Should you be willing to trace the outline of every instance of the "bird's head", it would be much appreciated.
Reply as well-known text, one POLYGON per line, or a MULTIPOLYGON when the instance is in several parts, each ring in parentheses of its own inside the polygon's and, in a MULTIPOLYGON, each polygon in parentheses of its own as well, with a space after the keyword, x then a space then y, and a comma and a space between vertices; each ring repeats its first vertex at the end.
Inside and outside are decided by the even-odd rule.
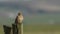
POLYGON ((21 15, 21 13, 18 13, 18 15, 21 15))
POLYGON ((22 15, 22 10, 19 10, 18 12, 18 16, 22 15))

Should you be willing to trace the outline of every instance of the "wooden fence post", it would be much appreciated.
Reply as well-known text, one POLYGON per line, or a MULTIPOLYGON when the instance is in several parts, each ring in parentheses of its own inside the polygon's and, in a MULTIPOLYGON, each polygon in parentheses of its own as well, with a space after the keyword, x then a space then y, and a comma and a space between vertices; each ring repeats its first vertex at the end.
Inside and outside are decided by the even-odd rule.
POLYGON ((5 25, 3 25, 4 33, 5 34, 11 34, 11 27, 9 27, 5 25))
POLYGON ((18 34, 23 34, 23 23, 21 24, 17 24, 18 30, 18 34))
POLYGON ((23 34, 23 22, 21 25, 21 34, 23 34))
POLYGON ((18 29, 16 24, 12 24, 12 30, 13 34, 18 34, 18 29))
POLYGON ((19 24, 15 25, 17 24, 12 24, 12 28, 13 34, 23 34, 23 23, 21 24, 19 24))

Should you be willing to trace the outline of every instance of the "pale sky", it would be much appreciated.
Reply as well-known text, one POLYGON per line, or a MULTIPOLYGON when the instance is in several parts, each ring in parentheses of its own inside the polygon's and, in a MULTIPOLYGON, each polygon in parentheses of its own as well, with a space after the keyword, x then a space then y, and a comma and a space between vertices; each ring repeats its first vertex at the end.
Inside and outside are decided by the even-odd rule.
MULTIPOLYGON (((0 0, 1 1, 13 1, 11 0, 0 0)), ((32 1, 30 0, 19 0, 22 1, 32 1)), ((17 0, 13 0, 15 1, 17 0)))
POLYGON ((39 8, 49 10, 55 10, 53 11, 57 10, 55 11, 59 10, 60 12, 60 0, 48 0, 44 1, 34 0, 31 2, 25 2, 24 5, 25 3, 27 7, 35 9, 39 8))
MULTIPOLYGON (((37 8, 48 10, 55 10, 53 11, 57 10, 55 11, 59 10, 60 12, 60 0, 0 0, 0 2, 6 1, 6 2, 10 1, 9 2, 21 2, 21 5, 22 5, 29 8, 34 9, 39 9, 37 8)), ((19 3, 19 4, 20 4, 20 3, 19 3)))

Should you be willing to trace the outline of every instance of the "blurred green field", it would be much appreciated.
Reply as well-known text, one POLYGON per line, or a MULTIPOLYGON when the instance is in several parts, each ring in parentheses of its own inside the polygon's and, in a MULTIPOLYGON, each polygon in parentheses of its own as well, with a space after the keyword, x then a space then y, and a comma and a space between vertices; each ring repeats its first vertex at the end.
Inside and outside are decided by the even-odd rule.
MULTIPOLYGON (((53 14, 55 15, 49 15, 51 14, 47 15, 49 14, 45 15, 42 15, 38 16, 40 15, 29 17, 31 16, 28 16, 24 17, 24 23, 23 21, 24 25, 24 34, 60 34, 60 15, 59 17, 60 13, 59 15, 57 14, 58 15, 53 14), (52 19, 53 22, 51 22, 52 19), (51 25, 51 23, 52 23, 52 24, 51 25)), ((15 22, 14 21, 14 18, 12 21, 12 18, 10 22, 10 19, 5 19, 5 20, 1 18, 2 20, 0 22, 2 24, 7 24, 15 22)), ((3 28, 4 27, 0 26, 0 34, 3 34, 3 28)))
MULTIPOLYGON (((60 34, 60 25, 24 25, 24 34, 60 34)), ((1 27, 0 25, 0 34, 4 34, 3 29, 2 25, 1 27)))

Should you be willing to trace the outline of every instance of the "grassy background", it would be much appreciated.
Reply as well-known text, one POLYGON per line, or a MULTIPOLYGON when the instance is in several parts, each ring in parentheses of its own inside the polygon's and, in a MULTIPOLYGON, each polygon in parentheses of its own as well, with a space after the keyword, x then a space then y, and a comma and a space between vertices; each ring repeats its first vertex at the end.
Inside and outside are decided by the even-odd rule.
MULTIPOLYGON (((60 25, 24 25, 24 34, 60 34, 60 25)), ((4 34, 3 29, 2 25, 1 27, 0 25, 0 34, 4 34)))
MULTIPOLYGON (((28 16, 24 17, 24 23, 23 21, 24 25, 24 34, 60 34, 60 15, 59 17, 60 14, 55 14, 57 15, 53 14, 52 15, 50 14, 46 14, 48 15, 44 14, 44 15, 42 15, 38 16, 40 15, 29 17, 30 16, 26 17, 28 16), (50 20, 53 20, 53 22, 50 22, 50 20), (51 25, 51 23, 52 23, 52 24, 51 25)), ((11 23, 14 22, 14 19, 10 21, 10 19, 6 19, 5 21, 3 18, 4 21, 1 20, 0 22, 1 24, 4 23, 2 24, 6 23, 7 24, 11 22, 11 23)), ((4 34, 3 29, 3 28, 0 24, 0 34, 4 34)))

